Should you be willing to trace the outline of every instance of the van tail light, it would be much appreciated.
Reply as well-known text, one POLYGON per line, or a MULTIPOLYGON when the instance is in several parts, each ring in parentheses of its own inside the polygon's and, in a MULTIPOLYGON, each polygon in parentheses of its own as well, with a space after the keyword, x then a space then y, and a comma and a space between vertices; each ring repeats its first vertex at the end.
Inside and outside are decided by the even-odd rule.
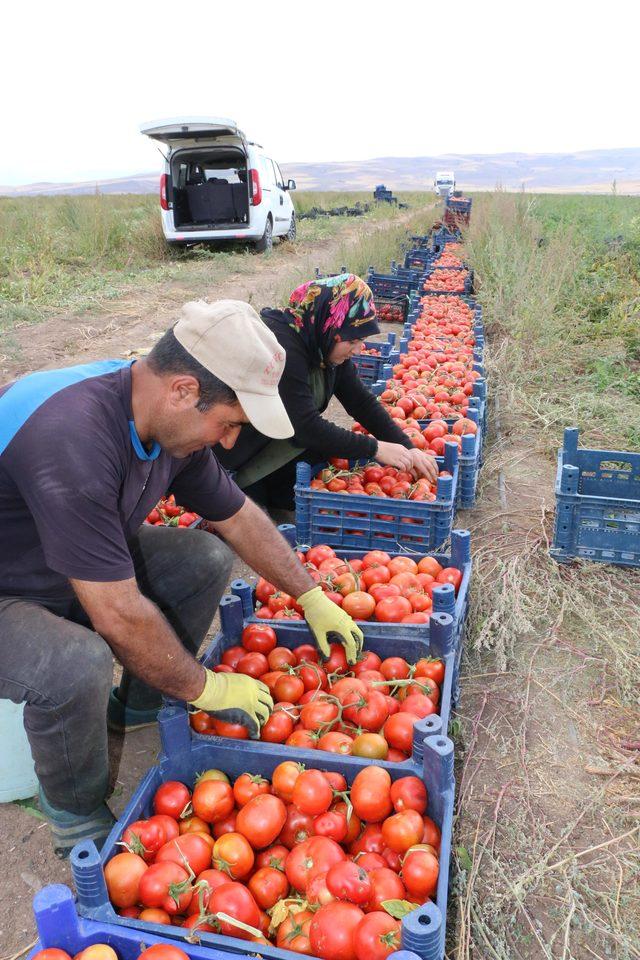
POLYGON ((251 205, 256 206, 260 205, 262 200, 262 191, 259 173, 257 169, 250 169, 251 183, 251 205))
POLYGON ((160 183, 159 187, 160 193, 160 203, 162 210, 168 210, 169 208, 167 200, 167 174, 162 174, 160 178, 160 183))

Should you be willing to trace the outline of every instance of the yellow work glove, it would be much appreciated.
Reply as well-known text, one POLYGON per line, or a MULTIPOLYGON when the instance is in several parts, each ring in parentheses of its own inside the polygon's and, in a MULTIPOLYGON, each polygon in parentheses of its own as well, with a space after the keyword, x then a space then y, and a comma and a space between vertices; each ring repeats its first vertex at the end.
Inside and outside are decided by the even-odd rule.
POLYGON ((260 733, 260 728, 267 720, 274 706, 268 687, 260 681, 241 674, 219 673, 206 669, 206 680, 203 692, 191 705, 225 722, 240 724, 248 728, 250 737, 258 740, 260 733))
POLYGON ((297 601, 303 609, 306 620, 322 655, 327 659, 330 654, 330 635, 335 634, 337 640, 344 646, 347 662, 353 665, 362 649, 364 638, 363 633, 349 615, 325 595, 321 588, 317 586, 300 596, 297 601))

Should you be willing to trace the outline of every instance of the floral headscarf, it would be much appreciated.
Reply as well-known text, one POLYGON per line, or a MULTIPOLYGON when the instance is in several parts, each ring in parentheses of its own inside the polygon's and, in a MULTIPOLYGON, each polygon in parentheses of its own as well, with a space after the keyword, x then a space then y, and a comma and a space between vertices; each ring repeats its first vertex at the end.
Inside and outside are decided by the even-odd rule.
POLYGON ((310 348, 315 348, 320 352, 323 362, 327 359, 338 333, 343 340, 363 339, 379 332, 372 292, 367 284, 358 276, 345 273, 337 276, 313 280, 301 285, 291 293, 286 313, 290 325, 303 337, 310 348))

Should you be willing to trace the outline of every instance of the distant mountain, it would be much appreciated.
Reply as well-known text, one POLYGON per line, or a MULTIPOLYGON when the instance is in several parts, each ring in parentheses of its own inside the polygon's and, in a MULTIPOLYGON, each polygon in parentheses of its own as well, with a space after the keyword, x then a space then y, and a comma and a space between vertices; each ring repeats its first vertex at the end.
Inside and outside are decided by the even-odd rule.
MULTIPOLYGON (((333 190, 371 190, 380 182, 394 190, 430 189, 436 170, 453 169, 460 188, 470 190, 490 190, 499 185, 506 189, 548 192, 585 192, 602 193, 610 191, 615 179, 618 193, 640 194, 640 148, 607 149, 560 154, 556 153, 453 154, 416 157, 388 157, 365 160, 318 163, 281 163, 285 177, 295 178, 299 189, 320 191, 333 190)), ((94 193, 156 193, 159 173, 146 173, 105 180, 69 183, 38 183, 14 187, 0 186, 1 196, 73 195, 94 193)))

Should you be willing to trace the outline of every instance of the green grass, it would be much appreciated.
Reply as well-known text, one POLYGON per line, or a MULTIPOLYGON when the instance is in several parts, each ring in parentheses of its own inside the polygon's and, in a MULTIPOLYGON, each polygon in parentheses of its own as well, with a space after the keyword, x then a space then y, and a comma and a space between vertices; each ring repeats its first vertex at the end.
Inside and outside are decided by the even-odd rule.
MULTIPOLYGON (((183 275, 204 261, 219 274, 242 268, 242 248, 225 246, 218 249, 201 247, 185 251, 168 249, 163 238, 157 197, 151 196, 97 194, 90 196, 70 197, 0 198, 0 328, 6 331, 15 323, 40 321, 52 310, 69 307, 79 310, 96 298, 108 299, 133 283, 150 283, 183 275)), ((300 221, 299 238, 302 243, 312 243, 336 236, 351 223, 368 224, 390 221, 398 217, 398 209, 387 205, 378 205, 362 218, 331 217, 300 221)), ((363 193, 295 193, 296 208, 307 209, 314 205, 328 207, 354 203, 369 196, 363 193)), ((405 197, 412 205, 423 204, 429 195, 412 194, 405 197)), ((274 256, 280 256, 283 252, 276 246, 274 256)))
POLYGON ((539 426, 558 440, 562 426, 577 423, 581 426, 585 443, 601 441, 606 434, 614 444, 640 445, 640 198, 531 196, 497 193, 477 196, 469 236, 470 255, 477 272, 480 294, 495 332, 504 336, 505 358, 518 373, 519 391, 534 390, 539 426))

